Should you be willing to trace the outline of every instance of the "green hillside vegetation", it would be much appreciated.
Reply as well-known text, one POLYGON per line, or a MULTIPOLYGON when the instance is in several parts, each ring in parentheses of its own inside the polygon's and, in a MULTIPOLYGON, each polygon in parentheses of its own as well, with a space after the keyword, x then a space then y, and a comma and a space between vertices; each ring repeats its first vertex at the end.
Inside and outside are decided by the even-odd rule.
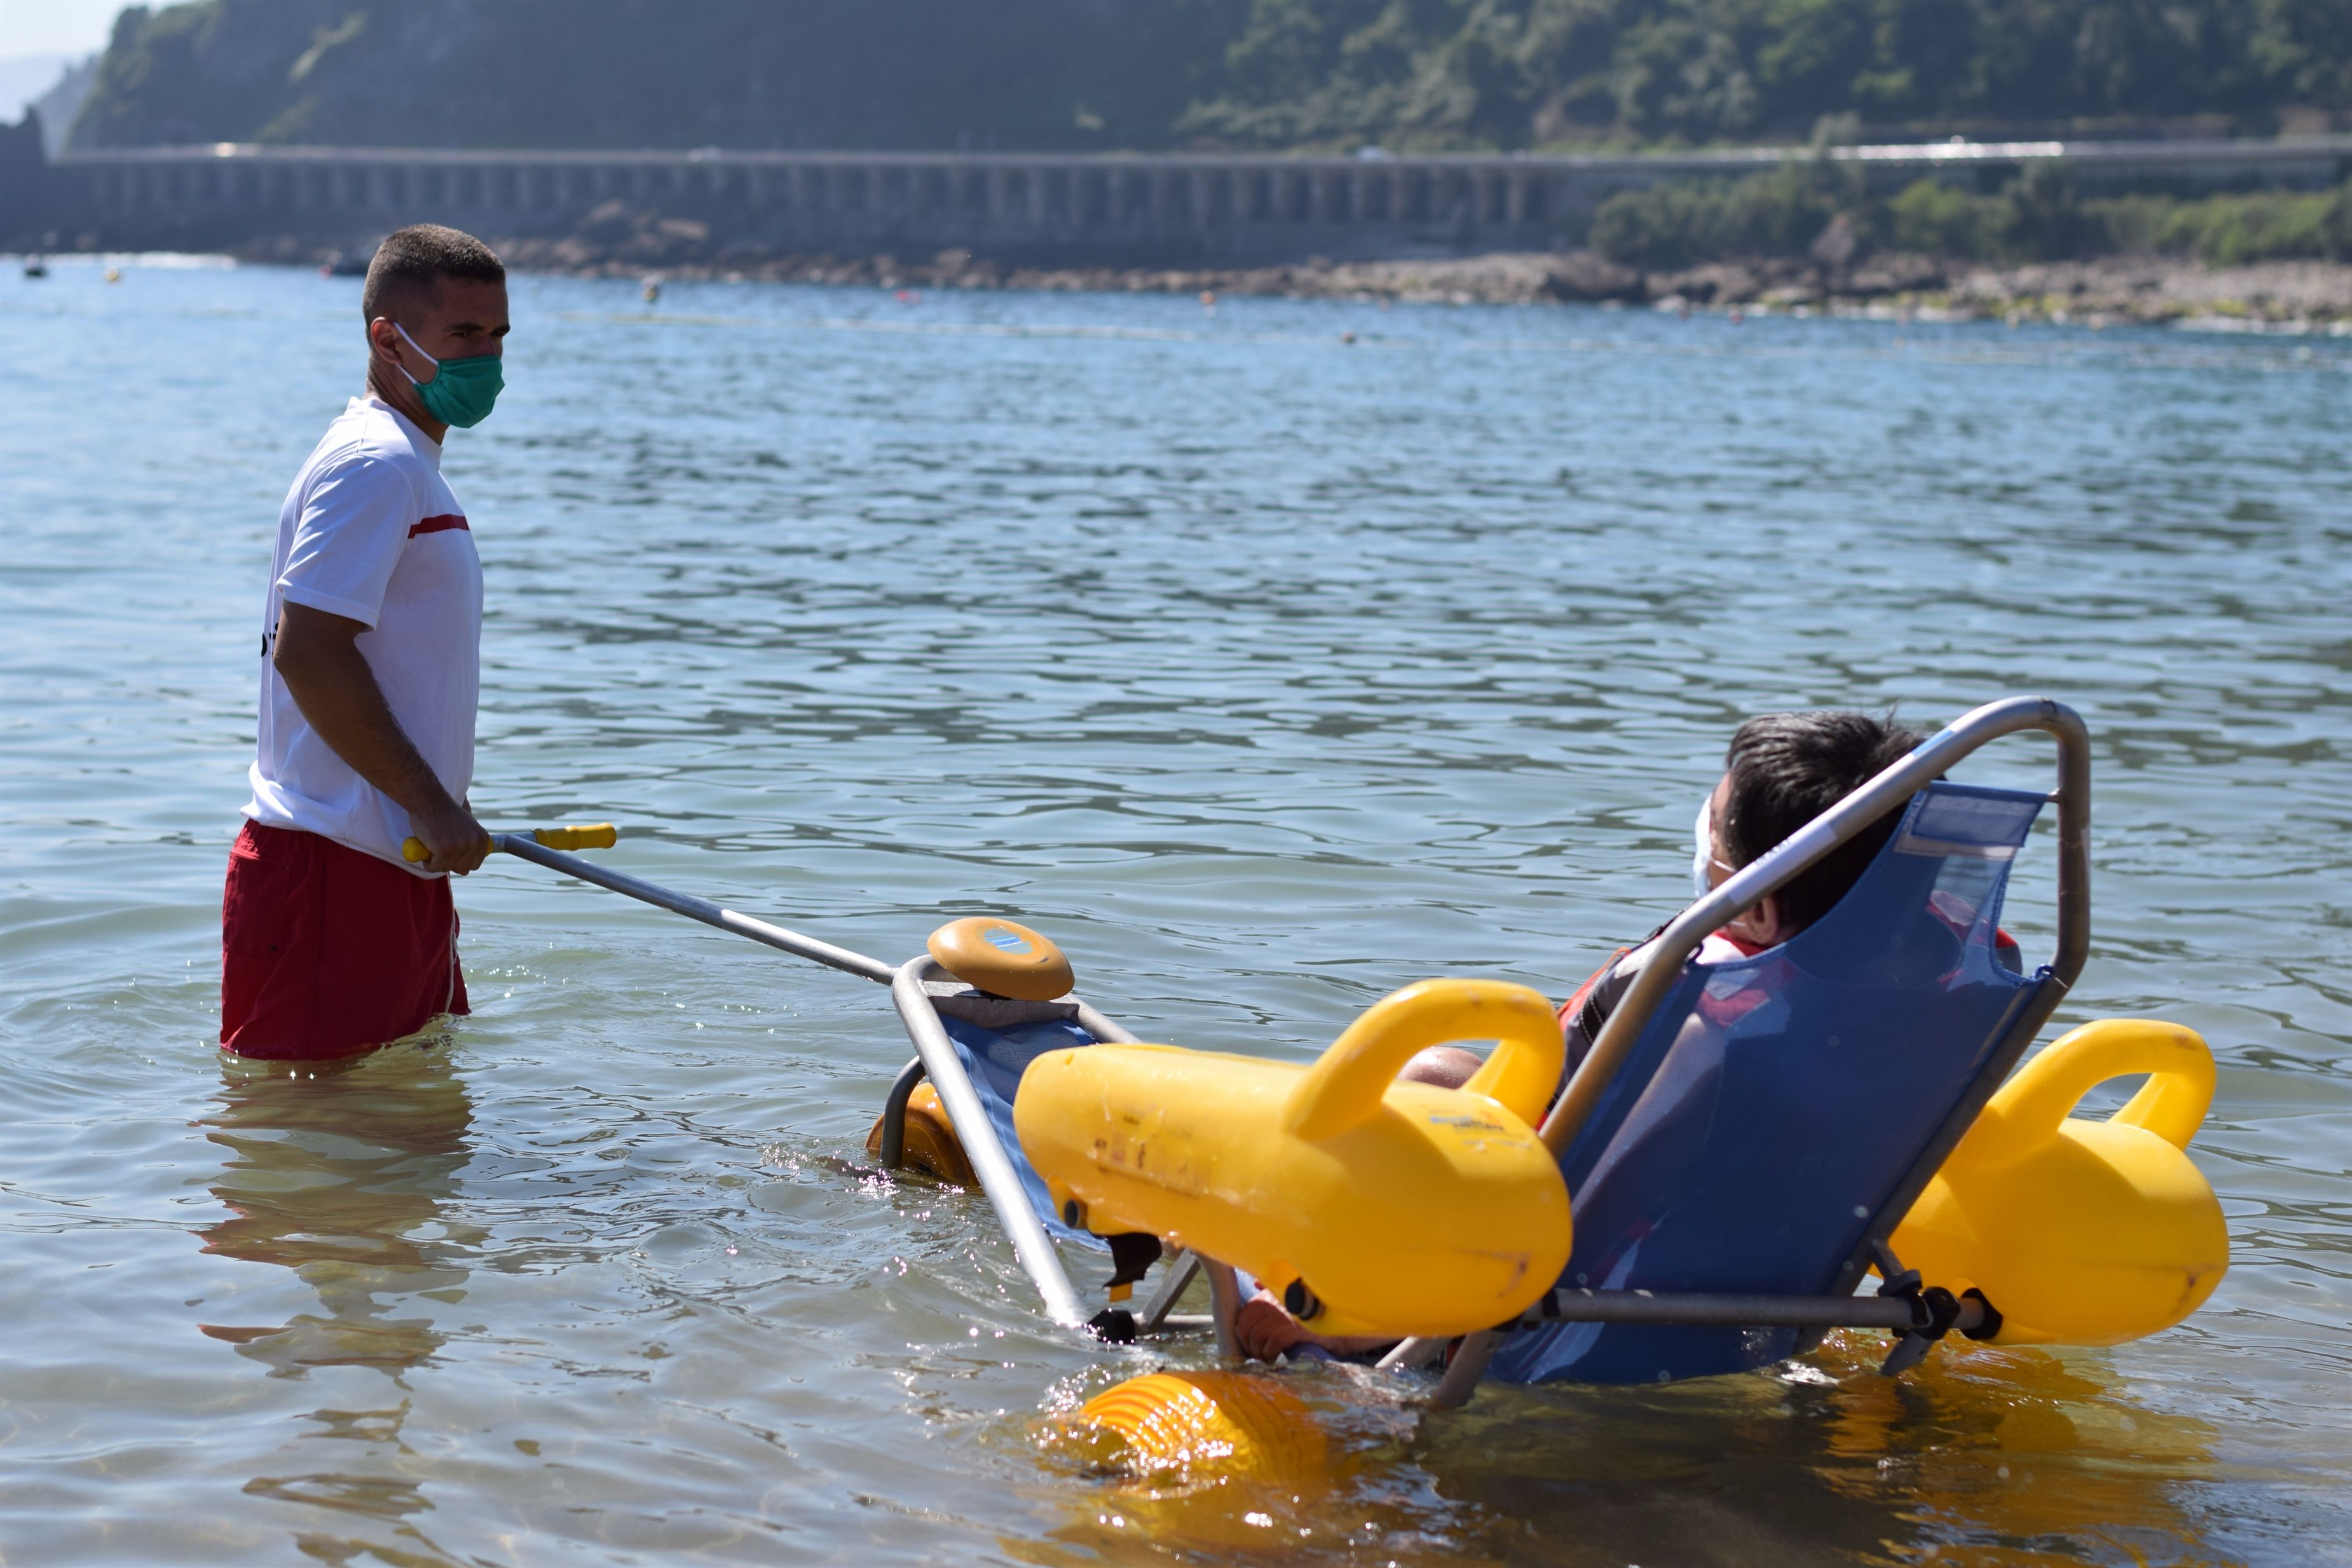
POLYGON ((1245 29, 1228 52, 1224 89, 1184 116, 1183 130, 1254 146, 1374 139, 1394 145, 1525 147, 1600 141, 1686 144, 1804 135, 1821 116, 1849 114, 1877 127, 2096 126, 2203 117, 2217 131, 2268 132, 2298 110, 2325 116, 2352 109, 2352 6, 2344 0, 1255 0, 1245 29))
POLYGON ((2008 127, 2117 129, 2162 121, 2250 134, 2352 119, 2352 5, 2346 0, 201 0, 123 15, 74 134, 79 146, 238 141, 381 145, 1102 149, 1198 146, 1280 150, 1382 143, 1401 150, 1680 144, 1803 138, 1823 115, 1848 115, 1890 134, 2008 127))
POLYGON ((72 133, 75 147, 124 147, 221 141, 472 148, 626 147, 1102 150, 1160 144, 1187 105, 1214 89, 1243 0, 201 0, 160 10, 124 11, 72 133))
POLYGON ((1808 157, 1739 181, 1695 182, 1616 194, 1597 212, 1588 243, 1609 259, 1644 268, 1671 269, 1731 257, 1798 256, 1812 252, 1839 218, 1858 249, 1885 249, 1995 263, 2041 261, 2112 254, 2185 256, 2218 265, 2283 259, 2352 260, 2352 184, 2320 193, 2265 192, 2187 199, 2159 194, 2080 198, 2061 167, 2037 166, 1995 194, 1982 195, 1923 178, 1890 198, 1871 199, 1852 167, 1808 157))

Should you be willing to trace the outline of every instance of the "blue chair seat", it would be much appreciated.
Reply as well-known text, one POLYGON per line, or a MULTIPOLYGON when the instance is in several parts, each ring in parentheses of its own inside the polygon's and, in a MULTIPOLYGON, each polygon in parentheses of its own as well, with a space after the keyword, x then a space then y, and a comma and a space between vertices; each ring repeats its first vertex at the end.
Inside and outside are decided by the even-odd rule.
MULTIPOLYGON (((2046 798, 2040 794, 1937 782, 1912 799, 1894 836, 1835 908, 1784 945, 1734 962, 1687 965, 1562 1160, 1577 1229, 1562 1285, 1603 1290, 1819 1294, 1853 1287, 1866 1235, 1955 1108, 1987 1072, 2025 998, 2040 981, 2015 974, 1996 949, 2008 873, 2046 798)), ((1654 1382, 1757 1368, 1797 1351, 1799 1329, 1557 1322, 1509 1335, 1496 1350, 1487 1375, 1508 1381, 1654 1382)))

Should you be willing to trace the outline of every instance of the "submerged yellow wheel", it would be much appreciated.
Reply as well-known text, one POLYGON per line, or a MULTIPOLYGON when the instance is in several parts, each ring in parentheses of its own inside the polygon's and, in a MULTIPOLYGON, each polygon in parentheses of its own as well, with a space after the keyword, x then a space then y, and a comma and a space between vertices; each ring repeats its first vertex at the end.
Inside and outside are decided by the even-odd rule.
POLYGON ((1322 1472, 1326 1460, 1325 1438, 1308 1409, 1296 1397, 1266 1379, 1232 1372, 1161 1372, 1129 1379, 1089 1399, 1078 1412, 1082 1419, 1118 1433, 1125 1441, 1129 1467, 1139 1472, 1208 1469, 1247 1479, 1304 1479, 1322 1472))

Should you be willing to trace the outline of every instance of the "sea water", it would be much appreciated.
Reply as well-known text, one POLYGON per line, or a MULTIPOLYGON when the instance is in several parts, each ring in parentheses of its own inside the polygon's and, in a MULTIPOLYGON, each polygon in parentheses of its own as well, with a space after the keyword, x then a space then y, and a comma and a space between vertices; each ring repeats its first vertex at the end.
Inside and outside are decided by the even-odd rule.
MULTIPOLYGON (((1065 944, 1087 997, 1146 1038, 1304 1060, 1381 993, 1433 973, 1510 977, 1559 996, 1686 896, 1688 822, 1743 715, 1802 705, 1891 706, 1926 726, 2007 693, 2048 693, 2079 707, 2095 737, 2095 957, 2059 1022, 2152 1013, 2202 1030, 2221 1061, 2219 1100, 2195 1149, 2230 1213, 2235 1266, 2184 1327, 2114 1351, 1945 1349, 1897 1383, 1866 1334, 1771 1371, 1658 1388, 1489 1389, 1465 1412, 1424 1416, 1388 1380, 1341 1368, 1296 1375, 1335 1458, 1315 1486, 1137 1487, 1043 1441, 1051 1416, 1126 1375, 1213 1359, 1198 1339, 1132 1351, 1086 1345, 1049 1324, 979 1197, 874 1169, 863 1137, 908 1048, 878 988, 500 859, 458 887, 474 1016, 350 1068, 238 1067, 215 1054, 218 892, 252 742, 264 580, 283 487, 362 372, 356 281, 136 259, 0 280, 0 1560, 10 1563, 1192 1562, 2352 1562, 2352 350, 2173 333, 1295 302, 673 285, 648 308, 627 283, 518 278, 505 399, 446 455, 488 574, 477 810, 493 825, 615 819, 611 864, 897 961, 954 915, 1013 914, 1065 944)), ((2047 831, 2023 863, 2009 924, 2037 954, 2051 929, 2047 831)), ((1964 778, 2046 783, 2048 743, 2029 737, 1983 753, 1964 778)))

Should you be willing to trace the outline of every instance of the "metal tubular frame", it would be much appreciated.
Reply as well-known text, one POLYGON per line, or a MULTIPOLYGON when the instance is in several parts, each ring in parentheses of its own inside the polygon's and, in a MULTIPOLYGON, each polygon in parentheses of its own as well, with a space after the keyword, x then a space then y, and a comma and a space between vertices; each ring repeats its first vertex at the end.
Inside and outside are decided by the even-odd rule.
POLYGON ((2030 728, 2049 731, 2059 740, 2061 786, 2055 797, 2059 812, 2059 941, 2050 969, 2062 987, 2071 986, 2087 956, 2089 939, 2087 841, 2089 758, 2087 731, 2073 710, 2047 697, 2015 697, 1983 706, 1960 717, 1677 916, 1658 937, 1649 957, 1541 1127, 1541 1136, 1555 1154, 1563 1154, 1580 1134, 1607 1087, 1693 952, 1716 930, 1751 909, 1992 739, 2030 728))
POLYGON ((909 1036, 1016 1258, 1043 1297, 1048 1314, 1065 1327, 1081 1327, 1088 1320, 1045 1232, 927 992, 922 982, 940 967, 927 952, 901 965, 891 983, 892 999, 909 1036))
MULTIPOLYGON (((1861 1327, 1907 1331, 1930 1327, 1931 1318, 1918 1296, 1822 1296, 1562 1289, 1553 1291, 1540 1310, 1518 1320, 1521 1325, 1537 1326, 1549 1322, 1599 1322, 1751 1327, 1861 1327)), ((1981 1327, 1990 1315, 1981 1299, 1964 1299, 1951 1327, 1963 1334, 1981 1327)))
MULTIPOLYGON (((2090 753, 2087 728, 2074 709, 2049 697, 2018 696, 1986 704, 1960 716, 1767 854, 1739 871, 1671 922, 1539 1131, 1549 1148, 1561 1155, 1574 1144, 1686 962, 1710 934, 1758 904, 1986 744, 2005 736, 2038 728, 2057 742, 2058 929, 2056 952, 2035 983, 2021 994, 1997 1045, 1974 1081, 1871 1220, 1836 1281, 1839 1293, 1853 1291, 1870 1266, 1873 1245, 1888 1237, 2078 977, 2088 954, 2090 932, 2088 845, 2090 753)), ((1504 1331, 1491 1330, 1465 1337, 1431 1403, 1444 1409, 1467 1400, 1504 1331)), ((1737 1324, 1740 1326, 1831 1326, 1831 1319, 1673 1318, 1651 1308, 1626 1307, 1639 1317, 1580 1320, 1737 1324)), ((1410 1340, 1391 1356, 1426 1354, 1426 1345, 1410 1340)), ((1817 1333, 1801 1342, 1801 1350, 1819 1342, 1817 1333)))
POLYGON ((1177 1301, 1203 1267, 1203 1260, 1195 1253, 1186 1249, 1168 1263, 1160 1282, 1137 1315, 1137 1326, 1139 1333, 1153 1333, 1169 1322, 1177 1301))
POLYGON ((900 1071, 887 1096, 881 1121, 882 1131, 878 1158, 882 1168, 895 1170, 904 1163, 905 1118, 911 1093, 928 1073, 921 1057, 918 1055, 900 1071))
POLYGON ((1230 1363, 1242 1361, 1243 1354, 1235 1329, 1236 1315, 1243 1301, 1236 1272, 1232 1266, 1204 1258, 1202 1264, 1211 1288, 1213 1325, 1220 1359, 1230 1363))

